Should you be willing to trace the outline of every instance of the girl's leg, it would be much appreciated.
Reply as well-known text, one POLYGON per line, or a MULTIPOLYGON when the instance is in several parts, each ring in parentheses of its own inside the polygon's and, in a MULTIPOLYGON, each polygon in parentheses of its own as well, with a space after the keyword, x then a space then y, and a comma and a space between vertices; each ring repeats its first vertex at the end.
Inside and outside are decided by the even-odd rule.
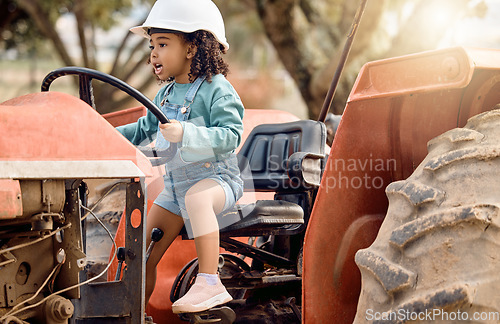
POLYGON ((217 273, 217 268, 219 253, 219 229, 216 217, 216 214, 221 212, 225 203, 225 193, 220 184, 213 180, 206 179, 199 182, 189 189, 185 197, 186 208, 191 222, 198 257, 199 267, 199 273, 194 284, 186 294, 172 305, 173 313, 194 312, 203 311, 230 301, 232 298, 223 285, 220 280, 217 273))
POLYGON ((164 233, 163 237, 160 241, 156 243, 154 248, 151 253, 146 265, 146 305, 147 305, 155 286, 156 280, 156 267, 165 252, 177 236, 184 225, 183 219, 179 216, 155 204, 153 204, 147 216, 146 227, 146 234, 147 238, 146 247, 150 244, 151 240, 150 235, 153 228, 160 228, 164 233))
POLYGON ((219 229, 216 214, 222 212, 225 202, 225 193, 220 184, 213 180, 209 179, 204 179, 197 183, 187 191, 185 198, 186 210, 190 219, 194 237, 195 244, 197 252, 199 265, 199 273, 216 274, 219 255, 219 229))

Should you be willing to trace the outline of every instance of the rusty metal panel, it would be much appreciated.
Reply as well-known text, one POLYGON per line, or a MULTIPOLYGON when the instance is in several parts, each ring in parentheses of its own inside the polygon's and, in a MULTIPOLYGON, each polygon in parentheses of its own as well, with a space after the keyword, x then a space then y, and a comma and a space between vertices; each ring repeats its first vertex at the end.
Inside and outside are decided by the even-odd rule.
MULTIPOLYGON (((126 198, 125 222, 126 232, 125 238, 126 258, 126 266, 121 281, 90 283, 81 287, 81 298, 72 300, 75 306, 74 319, 76 323, 143 323, 145 308, 145 243, 146 239, 145 232, 145 204, 146 200, 144 188, 144 179, 133 180, 127 185, 126 198), (134 214, 140 217, 134 219, 134 214)), ((87 280, 83 272, 80 281, 87 280)))
POLYGON ((0 179, 0 206, 2 206, 0 210, 0 220, 13 219, 19 216, 22 216, 23 212, 22 203, 20 183, 18 180, 6 179, 0 179))
POLYGON ((120 111, 113 112, 102 115, 109 123, 115 127, 135 122, 142 116, 146 116, 148 110, 142 106, 141 107, 137 107, 125 109, 120 111))

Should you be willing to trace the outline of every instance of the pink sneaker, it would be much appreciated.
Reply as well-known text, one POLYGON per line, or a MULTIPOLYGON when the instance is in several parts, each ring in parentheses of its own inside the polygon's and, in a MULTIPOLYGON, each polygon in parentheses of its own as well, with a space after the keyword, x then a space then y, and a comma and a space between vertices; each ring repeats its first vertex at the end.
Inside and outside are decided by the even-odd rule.
POLYGON ((188 313, 204 311, 214 307, 228 302, 233 299, 224 286, 218 277, 216 285, 209 285, 204 277, 198 276, 193 285, 185 295, 172 304, 172 309, 173 313, 188 313))

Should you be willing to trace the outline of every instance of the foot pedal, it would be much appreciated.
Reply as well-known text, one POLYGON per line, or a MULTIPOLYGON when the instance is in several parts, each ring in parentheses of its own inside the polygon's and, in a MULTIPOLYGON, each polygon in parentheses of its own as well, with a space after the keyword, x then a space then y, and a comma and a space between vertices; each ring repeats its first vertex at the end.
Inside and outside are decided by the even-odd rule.
POLYGON ((182 318, 186 318, 191 324, 208 323, 231 324, 236 320, 236 315, 234 311, 230 308, 226 306, 222 306, 224 307, 219 307, 210 309, 205 311, 193 313, 185 313, 179 314, 182 318))

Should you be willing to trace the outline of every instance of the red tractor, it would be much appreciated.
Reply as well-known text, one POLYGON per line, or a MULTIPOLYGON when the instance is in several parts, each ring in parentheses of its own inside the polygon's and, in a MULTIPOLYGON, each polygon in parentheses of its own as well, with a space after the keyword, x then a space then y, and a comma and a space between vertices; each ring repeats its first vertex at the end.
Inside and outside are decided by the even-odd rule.
POLYGON ((220 277, 234 298, 228 305, 197 314, 172 315, 169 304, 188 290, 198 269, 192 242, 179 237, 161 262, 156 289, 147 310, 144 306, 144 267, 146 255, 144 224, 147 208, 157 195, 161 167, 153 167, 148 158, 125 139, 112 127, 144 114, 144 107, 106 116, 107 120, 92 108, 91 79, 97 79, 119 87, 157 114, 157 109, 146 97, 113 77, 83 68, 63 68, 50 73, 43 82, 43 92, 15 98, 0 104, 0 127, 4 130, 0 142, 0 323, 143 323, 145 311, 159 324, 185 320, 193 322, 288 323, 402 322, 419 319, 423 313, 469 316, 499 313, 497 273, 499 269, 498 226, 500 112, 493 110, 500 101, 500 51, 454 48, 368 63, 363 67, 354 86, 330 151, 326 147, 326 127, 322 121, 298 120, 284 113, 247 110, 245 122, 248 135, 238 154, 246 183, 256 194, 257 201, 241 201, 234 209, 219 216, 227 224, 221 232, 220 277), (89 234, 89 219, 97 215, 103 199, 119 187, 126 201, 112 252, 114 261, 98 271, 89 267, 87 249, 93 242, 108 252, 111 245, 89 234), (55 78, 69 74, 80 75, 80 99, 48 90, 55 78), (97 198, 96 183, 112 184, 97 198), (273 124, 262 124, 263 115, 272 116, 273 124), (108 281, 99 280, 107 272, 108 281))

